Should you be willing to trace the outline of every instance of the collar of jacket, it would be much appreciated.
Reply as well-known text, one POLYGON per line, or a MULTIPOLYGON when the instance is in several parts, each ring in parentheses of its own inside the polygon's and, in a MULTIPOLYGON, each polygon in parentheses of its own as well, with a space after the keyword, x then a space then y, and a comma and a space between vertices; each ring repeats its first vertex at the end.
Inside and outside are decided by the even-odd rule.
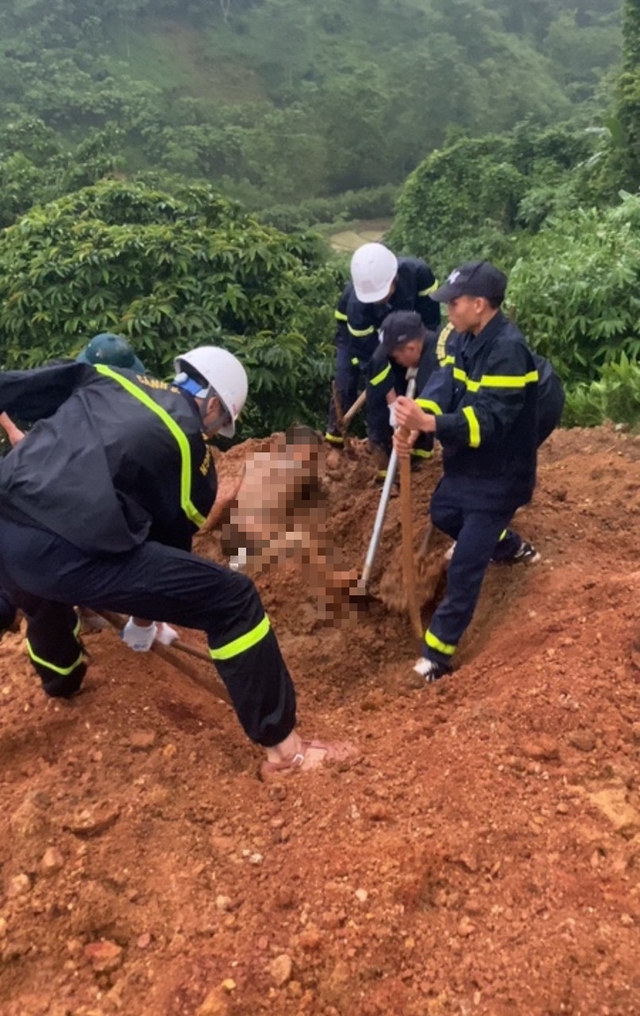
POLYGON ((463 345, 463 354, 475 357, 480 352, 484 345, 496 336, 508 321, 503 312, 499 310, 497 314, 493 317, 481 331, 475 335, 469 332, 465 333, 463 345))

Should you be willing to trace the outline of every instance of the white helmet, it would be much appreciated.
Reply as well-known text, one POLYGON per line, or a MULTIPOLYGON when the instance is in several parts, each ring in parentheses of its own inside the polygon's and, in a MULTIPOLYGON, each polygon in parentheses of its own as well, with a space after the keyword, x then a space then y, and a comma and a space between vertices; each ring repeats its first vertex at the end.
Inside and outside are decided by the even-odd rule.
POLYGON ((225 349, 212 346, 201 346, 175 358, 174 367, 177 374, 186 374, 190 377, 203 378, 215 392, 231 417, 231 422, 220 428, 218 433, 225 437, 232 438, 235 433, 235 422, 245 403, 248 390, 248 379, 245 369, 237 358, 225 349))
POLYGON ((398 264, 396 255, 381 243, 372 242, 363 245, 356 250, 351 261, 351 275, 357 298, 364 303, 374 303, 384 300, 389 294, 393 282, 397 274, 398 264))

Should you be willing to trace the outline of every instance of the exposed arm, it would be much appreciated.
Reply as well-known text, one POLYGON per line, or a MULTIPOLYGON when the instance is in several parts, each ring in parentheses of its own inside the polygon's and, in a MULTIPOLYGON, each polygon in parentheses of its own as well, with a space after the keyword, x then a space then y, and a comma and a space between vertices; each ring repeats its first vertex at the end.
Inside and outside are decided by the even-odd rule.
POLYGON ((13 447, 21 440, 25 437, 25 432, 18 428, 8 415, 7 413, 3 412, 0 415, 0 425, 4 430, 11 445, 13 447))

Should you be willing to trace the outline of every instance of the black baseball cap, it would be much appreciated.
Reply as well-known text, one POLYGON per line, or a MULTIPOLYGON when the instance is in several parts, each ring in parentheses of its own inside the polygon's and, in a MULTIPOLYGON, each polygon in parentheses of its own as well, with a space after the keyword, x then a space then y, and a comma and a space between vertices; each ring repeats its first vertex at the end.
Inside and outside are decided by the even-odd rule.
POLYGON ((463 264, 451 272, 446 282, 433 292, 429 294, 431 299, 440 302, 448 302, 462 296, 483 297, 487 299, 502 300, 505 294, 507 283, 507 277, 488 261, 471 261, 463 264))
POLYGON ((427 336, 427 331, 419 314, 414 311, 401 311, 393 311, 385 317, 379 329, 379 344, 374 354, 374 359, 378 362, 386 358, 398 347, 409 341, 416 340, 422 341, 427 336))

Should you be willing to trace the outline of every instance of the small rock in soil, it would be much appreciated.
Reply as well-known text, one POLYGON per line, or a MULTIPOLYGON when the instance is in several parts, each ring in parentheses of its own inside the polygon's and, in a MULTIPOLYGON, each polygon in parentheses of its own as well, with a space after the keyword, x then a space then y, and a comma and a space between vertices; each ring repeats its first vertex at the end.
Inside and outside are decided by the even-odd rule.
POLYGON ((587 753, 593 751, 596 745, 596 740, 595 736, 592 732, 585 730, 574 730, 568 736, 568 743, 573 747, 580 751, 587 753))
POLYGON ((283 987, 291 978, 293 965, 291 957, 286 954, 281 954, 274 959, 270 965, 270 974, 276 986, 283 987))
POLYGON ((46 851, 41 861, 41 869, 44 875, 54 874, 63 868, 64 864, 64 858, 60 850, 54 847, 50 847, 46 851))
POLYGON ((228 1001, 228 997, 221 985, 210 991, 196 1011, 196 1016, 227 1016, 229 1010, 228 1001))
POLYGON ((521 742, 520 747, 522 754, 526 757, 536 760, 554 760, 559 758, 559 747, 557 742, 551 737, 547 735, 540 735, 533 739, 526 739, 521 742))
POLYGON ((13 877, 9 882, 6 895, 8 899, 14 899, 28 893, 31 889, 31 880, 28 874, 22 873, 13 877))
POLYGON ((100 806, 78 810, 63 822, 63 827, 80 837, 88 837, 99 835, 115 824, 119 817, 121 811, 117 805, 104 804, 100 806))
POLYGON ((89 943, 84 949, 84 956, 91 964, 94 971, 98 973, 107 973, 115 970, 122 964, 123 952, 122 947, 113 942, 105 940, 103 941, 89 943))
POLYGON ((156 735, 155 731, 143 730, 139 730, 131 733, 129 740, 129 745, 133 750, 142 751, 148 750, 153 747, 156 740, 156 735))

